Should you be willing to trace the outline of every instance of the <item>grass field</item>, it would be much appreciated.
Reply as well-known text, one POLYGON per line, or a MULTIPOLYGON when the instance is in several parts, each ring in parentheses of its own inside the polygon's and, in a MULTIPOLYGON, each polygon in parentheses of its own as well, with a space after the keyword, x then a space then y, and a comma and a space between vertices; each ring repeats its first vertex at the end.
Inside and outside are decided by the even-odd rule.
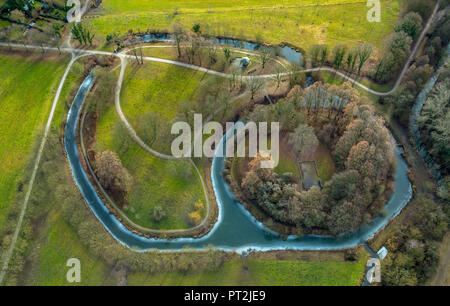
POLYGON ((16 193, 23 183, 22 177, 26 162, 32 152, 33 143, 42 130, 48 116, 58 83, 68 62, 67 58, 54 58, 47 60, 38 56, 24 57, 13 55, 0 55, 0 141, 2 145, 0 149, 0 228, 3 228, 7 215, 8 209, 14 202, 16 193))
POLYGON ((128 279, 130 285, 173 285, 182 286, 186 285, 197 286, 219 286, 223 285, 244 286, 282 286, 337 285, 350 286, 358 285, 362 276, 364 269, 364 261, 354 262, 332 262, 281 260, 261 260, 251 259, 246 261, 236 260, 227 262, 217 271, 211 272, 180 274, 182 273, 169 273, 154 275, 142 273, 131 274, 128 279))
MULTIPOLYGON (((33 224, 33 240, 29 240, 30 248, 28 252, 27 262, 20 279, 20 284, 29 285, 74 285, 66 281, 66 274, 68 270, 66 263, 69 258, 79 258, 81 263, 81 283, 76 283, 76 285, 101 285, 112 284, 108 268, 104 263, 93 256, 86 247, 84 247, 75 232, 64 220, 61 214, 61 203, 47 200, 47 192, 43 194, 38 183, 42 183, 49 188, 52 184, 45 181, 38 172, 38 176, 30 198, 40 200, 39 208, 34 210, 35 214, 39 216, 33 224)), ((11 91, 5 87, 0 87, 3 94, 7 90, 14 93, 14 100, 7 100, 18 104, 14 114, 17 119, 8 122, 14 130, 2 135, 16 135, 19 130, 15 123, 18 119, 25 127, 31 124, 21 115, 21 111, 29 115, 28 118, 32 119, 33 115, 47 119, 49 108, 55 94, 55 90, 68 61, 64 59, 45 61, 39 57, 34 59, 8 55, 7 60, 4 56, 0 57, 1 68, 7 65, 14 74, 10 73, 11 79, 8 84, 11 91), (11 85, 21 79, 30 90, 19 90, 11 85), (26 107, 19 102, 28 101, 26 107), (33 78, 33 81, 29 81, 27 75, 33 78), (42 90, 43 95, 37 90, 42 90)), ((71 103, 72 97, 82 78, 82 67, 77 61, 74 65, 66 80, 57 105, 52 123, 52 129, 59 131, 67 113, 67 102, 71 103)), ((12 157, 23 153, 13 147, 9 147, 13 153, 9 152, 12 157)), ((44 156, 48 150, 55 150, 59 153, 62 148, 45 146, 44 156)), ((37 121, 35 130, 41 131, 44 119, 37 121)), ((34 162, 33 154, 28 154, 27 158, 34 162)), ((62 179, 70 179, 68 171, 62 179)), ((61 166, 67 172, 65 163, 61 162, 61 166)), ((34 207, 29 207, 26 213, 32 212, 34 207)), ((26 148, 31 145, 25 143, 20 147, 26 148)), ((40 171, 46 168, 41 164, 40 171)), ((18 134, 26 137, 25 133, 18 134)), ((6 100, 2 100, 2 106, 6 100)), ((34 134, 31 128, 30 134, 34 134)))
MULTIPOLYGON (((110 106, 100 118, 97 129, 97 151, 109 150, 118 153, 123 164, 133 177, 133 186, 130 198, 130 203, 124 210, 131 220, 142 226, 154 229, 179 229, 191 227, 188 215, 195 210, 193 204, 197 201, 205 202, 201 183, 192 165, 184 161, 168 161, 157 158, 149 154, 133 141, 126 133, 119 140, 114 134, 114 129, 123 128, 116 113, 114 106, 110 106), (157 223, 151 216, 151 210, 157 206, 161 206, 167 216, 157 223), (179 169, 184 168, 185 176, 173 175, 173 169, 179 169), (128 144, 127 150, 122 149, 124 142, 128 144)), ((188 99, 193 93, 198 84, 200 75, 190 70, 164 65, 152 65, 134 70, 130 66, 123 85, 122 104, 124 112, 129 122, 133 125, 137 117, 145 113, 154 112, 160 114, 164 119, 171 120, 177 111, 177 104, 184 98, 188 99), (172 88, 167 88, 169 83, 172 88)), ((206 212, 205 204, 201 213, 203 217, 206 212)))
POLYGON ((148 63, 141 67, 128 67, 126 75, 124 79, 121 101, 122 108, 124 113, 130 122, 135 122, 138 116, 150 112, 157 113, 165 119, 170 120, 174 119, 177 113, 179 104, 184 100, 189 101, 195 100, 195 93, 204 74, 194 70, 161 63, 148 63))
POLYGON ((307 50, 312 44, 325 43, 332 47, 338 43, 345 43, 349 45, 354 45, 364 39, 378 47, 382 46, 383 39, 392 31, 398 17, 400 9, 398 0, 381 0, 382 15, 382 23, 369 23, 366 17, 368 9, 365 0, 285 0, 281 2, 276 0, 216 1, 207 0, 185 1, 179 0, 171 1, 133 0, 129 1, 113 0, 105 0, 102 5, 103 9, 95 11, 91 16, 87 16, 86 20, 96 32, 98 37, 104 37, 108 34, 119 31, 123 34, 130 30, 137 31, 168 31, 173 21, 178 21, 189 29, 195 24, 199 22, 203 34, 232 37, 271 43, 289 42, 307 50))
POLYGON ((314 159, 316 162, 318 174, 323 183, 327 181, 332 177, 335 172, 335 165, 330 153, 326 146, 322 144, 320 144, 314 154, 314 159))
POLYGON ((87 248, 82 245, 76 233, 62 218, 58 210, 52 210, 45 220, 47 225, 43 230, 43 234, 39 237, 39 241, 33 252, 33 256, 36 256, 31 268, 25 281, 26 285, 49 286, 60 285, 64 286, 71 285, 114 285, 108 277, 108 268, 103 262, 91 254, 87 248), (68 270, 66 263, 69 258, 76 258, 80 260, 81 268, 81 283, 70 283, 67 281, 66 274, 68 270))
POLYGON ((301 175, 299 166, 297 158, 295 154, 292 150, 287 143, 285 139, 282 138, 280 141, 280 153, 278 166, 273 170, 280 175, 287 173, 291 173, 296 176, 301 181, 301 175))

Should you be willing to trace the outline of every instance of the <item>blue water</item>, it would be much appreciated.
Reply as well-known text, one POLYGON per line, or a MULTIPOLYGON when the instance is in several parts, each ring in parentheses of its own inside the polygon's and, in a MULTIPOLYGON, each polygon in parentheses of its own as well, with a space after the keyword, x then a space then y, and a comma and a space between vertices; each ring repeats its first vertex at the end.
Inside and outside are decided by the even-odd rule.
MULTIPOLYGON (((211 231, 206 235, 200 238, 180 238, 171 240, 146 238, 133 233, 120 223, 115 216, 111 214, 96 192, 81 164, 75 139, 79 115, 86 95, 90 91, 94 78, 90 74, 84 81, 78 90, 68 114, 65 130, 64 144, 68 159, 74 179, 89 207, 108 232, 119 242, 131 249, 138 251, 157 249, 165 251, 174 250, 182 250, 187 247, 191 249, 201 249, 213 246, 221 250, 243 252, 250 250, 283 250, 287 249, 298 250, 328 250, 350 248, 362 243, 372 237, 380 230, 386 226, 391 219, 398 215, 411 198, 412 194, 412 188, 407 176, 407 165, 401 156, 398 146, 395 152, 398 164, 395 176, 395 182, 396 190, 385 207, 385 214, 377 218, 369 224, 363 226, 356 232, 350 236, 340 237, 328 237, 311 235, 300 237, 290 236, 285 242, 250 215, 239 202, 235 200, 222 175, 222 171, 224 167, 224 158, 215 156, 212 165, 211 177, 219 209, 219 215, 218 220, 211 231)), ((219 145, 216 152, 223 150, 227 134, 219 145)))
MULTIPOLYGON (((236 39, 218 38, 210 38, 209 40, 214 44, 219 45, 223 45, 246 50, 249 51, 258 51, 263 45, 258 43, 250 42, 236 39)), ((292 63, 302 66, 303 64, 303 57, 301 53, 292 48, 288 46, 278 47, 280 46, 271 46, 266 48, 272 49, 274 53, 292 63)), ((145 34, 136 38, 134 42, 150 42, 154 41, 173 42, 175 41, 171 34, 163 33, 158 33, 154 34, 145 34)))

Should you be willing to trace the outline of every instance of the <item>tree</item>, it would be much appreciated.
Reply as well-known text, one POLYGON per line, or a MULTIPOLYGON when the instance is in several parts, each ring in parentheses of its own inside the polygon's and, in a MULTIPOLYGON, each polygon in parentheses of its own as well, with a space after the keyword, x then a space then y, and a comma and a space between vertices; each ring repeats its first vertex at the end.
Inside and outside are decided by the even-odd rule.
POLYGON ((326 204, 326 197, 318 186, 314 186, 306 192, 301 194, 301 200, 302 204, 301 217, 303 225, 308 228, 319 227, 323 227, 326 219, 326 215, 324 212, 324 208, 326 204))
POLYGON ((209 65, 212 65, 216 63, 217 61, 217 54, 218 46, 215 44, 211 43, 207 45, 207 48, 209 60, 209 65))
POLYGON ((310 50, 311 58, 311 59, 313 66, 323 66, 326 60, 328 51, 328 47, 326 45, 322 45, 318 44, 317 45, 313 45, 310 50))
POLYGON ((54 35, 59 38, 61 37, 61 32, 62 26, 58 24, 54 24, 53 27, 54 35))
POLYGON ((359 75, 362 68, 366 62, 370 57, 373 52, 373 46, 367 43, 364 43, 364 44, 357 47, 356 49, 356 53, 359 59, 358 70, 358 75, 359 75))
POLYGON ((321 45, 313 45, 310 49, 310 56, 312 63, 313 66, 317 66, 319 62, 319 58, 321 51, 321 45))
POLYGON ((289 70, 289 86, 291 89, 298 85, 303 86, 305 85, 306 79, 305 73, 303 72, 303 68, 297 65, 291 65, 290 69, 289 70))
POLYGON ((193 32, 197 34, 200 34, 201 32, 201 28, 200 24, 196 23, 198 24, 194 24, 192 28, 193 32))
POLYGON ((274 76, 277 86, 276 85, 276 90, 280 87, 283 77, 283 72, 284 72, 282 68, 278 65, 277 65, 275 69, 275 76, 274 76))
POLYGON ((343 62, 343 60, 347 50, 347 48, 345 45, 339 44, 335 46, 333 50, 333 63, 335 67, 335 68, 339 70, 343 62))
POLYGON ((408 265, 404 263, 408 260, 403 254, 393 255, 387 257, 382 266, 382 281, 383 285, 390 286, 416 286, 418 283, 417 277, 415 271, 408 265))
POLYGON ((264 85, 263 81, 259 78, 252 76, 248 79, 250 80, 247 82, 251 95, 251 100, 253 100, 256 93, 260 92, 259 91, 264 85))
POLYGON ((327 59, 328 51, 328 46, 324 45, 323 44, 321 49, 320 56, 320 65, 323 66, 324 66, 325 63, 327 59))
POLYGON ((392 54, 396 62, 396 67, 403 64, 406 60, 410 53, 411 43, 412 45, 412 39, 405 32, 401 31, 400 32, 396 32, 392 34, 388 37, 387 44, 387 48, 392 54))
POLYGON ((336 235, 343 233, 349 233, 355 230, 361 221, 361 217, 359 209, 351 202, 345 201, 341 205, 337 205, 332 209, 331 214, 329 221, 330 225, 329 226, 331 232, 336 235))
POLYGON ((85 45, 89 43, 89 45, 92 45, 93 39, 96 36, 91 34, 90 30, 84 28, 82 24, 80 23, 75 23, 72 27, 71 32, 73 35, 75 40, 77 40, 81 45, 85 45))
POLYGON ((172 25, 172 31, 174 35, 175 40, 177 47, 178 57, 181 57, 181 43, 185 37, 186 33, 185 29, 184 28, 180 23, 176 22, 172 25))
POLYGON ((293 131, 295 132, 289 134, 289 140, 295 147, 299 153, 303 154, 308 155, 312 153, 316 150, 319 143, 313 128, 305 124, 301 124, 293 131))
POLYGON ((260 57, 261 59, 262 69, 264 69, 267 62, 271 59, 272 55, 272 54, 271 50, 267 47, 263 46, 261 49, 260 57))
POLYGON ((23 12, 27 17, 31 17, 32 12, 34 9, 34 7, 31 0, 7 0, 4 6, 9 12, 16 10, 23 12))
POLYGON ((362 140, 352 147, 349 153, 346 163, 346 169, 351 169, 355 170, 359 172, 362 178, 372 176, 377 173, 375 173, 375 168, 373 163, 375 160, 375 149, 372 145, 371 147, 368 142, 364 140, 362 140))
POLYGON ((163 207, 159 205, 154 206, 151 211, 151 216, 154 221, 156 222, 160 222, 166 215, 166 213, 163 207))
POLYGON ((120 160, 117 155, 113 152, 109 151, 104 151, 96 155, 95 167, 96 171, 95 171, 100 183, 106 190, 111 192, 111 196, 123 204, 127 202, 126 198, 131 190, 132 179, 129 173, 123 166, 120 160))
POLYGON ((354 70, 356 63, 356 62, 358 55, 357 50, 351 50, 347 55, 346 63, 347 69, 351 74, 354 70))
POLYGON ((409 35, 414 41, 416 39, 418 34, 422 31, 422 19, 420 15, 414 12, 411 12, 409 13, 403 17, 399 24, 396 26, 395 31, 398 32, 402 31, 409 35))
POLYGON ((227 61, 228 63, 229 61, 231 56, 231 52, 230 49, 226 48, 223 49, 223 50, 225 57, 227 61))
POLYGON ((422 131, 422 137, 429 151, 432 155, 434 159, 441 167, 440 171, 446 176, 450 171, 450 101, 450 78, 447 78, 438 83, 432 91, 429 97, 425 103, 421 114, 418 118, 419 125, 422 131))
POLYGON ((153 147, 157 145, 160 146, 166 141, 168 136, 166 131, 169 129, 166 120, 156 113, 150 112, 142 115, 137 118, 136 127, 136 131, 142 139, 148 146, 153 147))
POLYGON ((434 5, 433 1, 421 0, 407 0, 409 1, 405 2, 406 6, 405 11, 408 12, 415 12, 419 14, 423 20, 428 19, 429 15, 430 16, 433 9, 434 5))
POLYGON ((376 71, 374 75, 375 79, 383 82, 388 80, 393 77, 393 75, 404 63, 409 55, 412 42, 411 37, 401 30, 400 32, 395 32, 388 37, 386 41, 386 47, 381 58, 378 63, 376 71))
POLYGON ((395 60, 392 54, 391 53, 387 54, 382 58, 381 58, 377 65, 376 72, 375 70, 374 76, 375 80, 383 82, 388 80, 392 75, 395 65, 395 60))

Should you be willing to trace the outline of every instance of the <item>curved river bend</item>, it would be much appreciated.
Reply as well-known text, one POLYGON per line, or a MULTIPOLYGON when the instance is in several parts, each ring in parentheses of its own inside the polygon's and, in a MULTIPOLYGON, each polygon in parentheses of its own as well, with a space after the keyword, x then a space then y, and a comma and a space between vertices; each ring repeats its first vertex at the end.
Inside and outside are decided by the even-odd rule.
MULTIPOLYGON (((249 249, 266 251, 290 249, 297 250, 326 250, 350 248, 362 243, 374 236, 377 232, 386 226, 391 219, 398 215, 411 198, 412 194, 412 188, 407 176, 407 166, 397 147, 396 152, 398 164, 395 176, 396 189, 389 201, 385 206, 385 214, 377 218, 369 224, 363 226, 356 232, 350 236, 338 237, 315 236, 311 235, 299 237, 291 236, 286 240, 281 240, 277 235, 266 228, 252 217, 249 212, 245 210, 241 204, 235 200, 222 175, 222 171, 224 167, 224 158, 215 156, 213 160, 211 173, 213 185, 219 209, 219 218, 211 231, 206 235, 200 238, 179 238, 170 240, 146 238, 133 233, 129 230, 111 214, 96 192, 81 164, 76 142, 77 123, 85 97, 92 85, 94 78, 92 74, 84 80, 77 93, 68 114, 65 130, 64 144, 73 177, 87 203, 97 218, 114 238, 127 247, 136 251, 143 251, 154 249, 166 251, 173 250, 181 250, 187 247, 191 249, 200 249, 213 246, 221 250, 243 252, 249 249)), ((225 135, 217 150, 223 150, 224 142, 227 136, 225 135)))

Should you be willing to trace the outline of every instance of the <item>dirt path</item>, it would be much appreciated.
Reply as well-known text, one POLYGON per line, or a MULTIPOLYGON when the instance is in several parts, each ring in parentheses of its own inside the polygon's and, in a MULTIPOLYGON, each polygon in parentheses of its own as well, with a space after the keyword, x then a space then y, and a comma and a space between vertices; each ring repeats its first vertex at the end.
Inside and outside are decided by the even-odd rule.
MULTIPOLYGON (((167 160, 181 160, 177 158, 171 155, 167 155, 154 150, 147 145, 137 134, 133 128, 129 123, 121 108, 120 95, 127 64, 127 56, 123 54, 118 54, 121 61, 121 68, 115 91, 115 103, 116 111, 120 119, 125 126, 133 140, 147 152, 156 157, 167 160)), ((131 224, 137 228, 146 232, 157 233, 184 233, 199 229, 207 225, 210 215, 211 210, 207 187, 202 175, 200 171, 191 158, 187 159, 194 168, 201 182, 206 204, 207 210, 205 218, 201 222, 201 223, 194 227, 186 229, 174 230, 157 230, 145 228, 138 225, 131 221, 118 207, 112 200, 110 202, 120 214, 124 218, 131 224)))
POLYGON ((12 238, 11 244, 7 250, 3 255, 2 261, 3 263, 2 269, 0 272, 0 284, 1 284, 6 273, 9 263, 11 257, 13 253, 15 245, 17 241, 23 221, 34 182, 43 152, 48 136, 55 111, 56 107, 58 101, 64 84, 70 70, 77 58, 73 56, 67 67, 61 80, 58 87, 47 122, 45 129, 43 138, 40 145, 36 159, 34 165, 33 170, 28 186, 29 186, 23 203, 21 208, 18 222, 12 238))
POLYGON ((436 286, 450 286, 450 233, 447 233, 441 245, 440 250, 440 256, 439 265, 436 273, 434 278, 430 281, 429 285, 436 286))

